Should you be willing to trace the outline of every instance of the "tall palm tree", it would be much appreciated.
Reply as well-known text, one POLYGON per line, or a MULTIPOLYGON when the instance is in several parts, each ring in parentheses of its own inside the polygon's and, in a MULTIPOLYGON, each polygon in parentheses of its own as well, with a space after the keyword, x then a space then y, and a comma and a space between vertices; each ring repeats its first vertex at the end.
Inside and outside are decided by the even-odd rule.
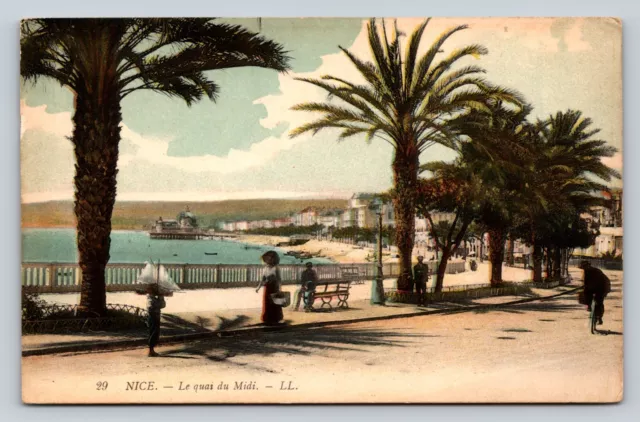
POLYGON ((569 110, 549 116, 546 120, 538 122, 538 136, 531 138, 537 153, 529 172, 530 186, 539 194, 535 196, 539 201, 531 201, 526 208, 532 237, 531 241, 534 250, 533 281, 542 281, 542 252, 543 242, 548 247, 553 249, 552 259, 555 276, 560 274, 561 249, 565 241, 564 237, 572 235, 571 227, 579 229, 576 219, 594 205, 601 205, 602 199, 593 195, 594 192, 607 189, 603 182, 609 182, 613 178, 621 178, 620 173, 604 164, 602 158, 613 156, 617 150, 613 147, 607 145, 606 141, 594 139, 600 130, 590 128, 593 120, 583 117, 581 111, 569 110))
POLYGON ((401 267, 398 290, 410 289, 411 259, 414 242, 415 220, 415 198, 419 169, 419 156, 429 147, 436 143, 452 146, 453 138, 447 127, 447 120, 458 113, 469 108, 484 107, 484 100, 488 96, 512 98, 511 92, 488 84, 481 76, 484 72, 482 68, 471 65, 456 67, 462 59, 487 54, 487 49, 479 45, 470 45, 453 51, 440 61, 435 58, 447 40, 456 33, 465 29, 466 25, 451 28, 438 36, 423 56, 417 54, 428 20, 421 24, 410 36, 403 55, 400 40, 401 34, 395 25, 389 38, 383 21, 381 31, 377 28, 375 19, 371 19, 367 25, 368 39, 373 61, 362 60, 344 48, 340 48, 364 79, 364 83, 348 81, 338 76, 326 75, 320 79, 298 78, 325 90, 329 95, 327 102, 298 104, 293 109, 323 114, 319 119, 299 127, 291 132, 292 138, 307 132, 315 134, 322 130, 331 128, 340 130, 339 140, 362 134, 368 143, 375 137, 387 141, 395 150, 392 164, 396 233, 396 244, 399 250, 401 267))
POLYGON ((219 88, 205 71, 246 66, 255 66, 284 71, 288 68, 288 58, 281 45, 250 32, 239 26, 218 23, 211 19, 34 19, 22 21, 21 74, 25 80, 34 82, 42 78, 50 78, 71 90, 75 97, 72 141, 76 160, 74 211, 77 219, 77 240, 82 280, 80 306, 83 311, 103 314, 106 308, 105 267, 109 259, 111 219, 116 196, 116 180, 120 126, 122 119, 120 102, 126 96, 139 90, 149 90, 184 100, 188 106, 203 98, 216 99, 219 88))
POLYGON ((531 158, 532 153, 528 145, 529 139, 533 132, 532 125, 526 120, 533 108, 522 100, 516 103, 489 100, 485 110, 475 110, 459 115, 450 123, 462 139, 466 139, 459 146, 465 161, 482 184, 481 202, 478 220, 487 230, 490 265, 490 280, 492 284, 502 283, 502 267, 505 245, 509 231, 513 225, 518 206, 527 195, 524 169, 531 158))

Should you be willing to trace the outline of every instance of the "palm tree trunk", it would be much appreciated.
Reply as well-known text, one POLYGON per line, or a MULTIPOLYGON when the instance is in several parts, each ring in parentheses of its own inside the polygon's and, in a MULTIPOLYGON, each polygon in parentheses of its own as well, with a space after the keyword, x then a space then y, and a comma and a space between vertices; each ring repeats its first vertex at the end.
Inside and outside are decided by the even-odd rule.
POLYGON ((532 256, 533 262, 533 281, 536 283, 540 283, 543 281, 542 272, 542 268, 543 260, 544 256, 542 247, 538 243, 534 243, 532 256))
POLYGON ((549 282, 552 276, 551 263, 551 251, 550 247, 546 247, 545 250, 545 267, 546 265, 545 274, 545 280, 549 282))
POLYGON ((76 93, 76 110, 73 118, 74 128, 72 139, 76 161, 74 212, 77 220, 77 245, 82 279, 79 311, 93 315, 104 315, 106 311, 106 297, 105 268, 109 260, 111 220, 116 194, 116 179, 121 117, 120 101, 117 88, 107 89, 102 87, 101 95, 84 93, 76 93))
POLYGON ((399 252, 400 262, 400 274, 397 284, 397 289, 401 291, 410 291, 412 286, 411 263, 415 234, 415 194, 417 185, 418 163, 418 157, 417 150, 409 145, 402 151, 397 148, 392 166, 394 178, 394 187, 395 193, 393 201, 396 223, 396 237, 395 241, 399 252))
POLYGON ((488 228, 489 242, 489 256, 491 271, 490 283, 493 285, 502 283, 502 264, 504 260, 504 253, 506 238, 505 230, 501 228, 488 228))
POLYGON ((561 270, 562 252, 561 248, 556 246, 553 250, 552 263, 552 276, 554 280, 560 278, 561 276, 561 270))
POLYGON ((511 235, 510 234, 507 240, 507 264, 511 266, 514 266, 515 261, 514 257, 515 243, 511 235))

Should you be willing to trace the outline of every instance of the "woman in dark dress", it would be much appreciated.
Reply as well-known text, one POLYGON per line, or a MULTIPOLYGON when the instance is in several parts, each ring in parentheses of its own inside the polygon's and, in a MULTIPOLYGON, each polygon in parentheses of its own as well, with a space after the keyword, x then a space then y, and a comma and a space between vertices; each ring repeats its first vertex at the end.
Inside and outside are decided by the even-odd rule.
POLYGON ((271 294, 280 292, 280 286, 281 282, 280 275, 277 265, 279 264, 279 255, 274 251, 268 251, 260 257, 266 266, 261 282, 256 291, 257 293, 261 287, 264 286, 263 299, 263 305, 261 317, 262 322, 266 325, 274 325, 279 323, 283 318, 283 314, 282 307, 277 305, 272 301, 271 294))

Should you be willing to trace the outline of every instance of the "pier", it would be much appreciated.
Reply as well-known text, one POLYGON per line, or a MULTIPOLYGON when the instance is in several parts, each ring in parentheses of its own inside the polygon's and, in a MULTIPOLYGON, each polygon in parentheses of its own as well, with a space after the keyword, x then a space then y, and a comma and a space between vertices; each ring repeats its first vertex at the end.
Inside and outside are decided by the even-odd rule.
POLYGON ((159 231, 156 230, 147 232, 151 239, 176 240, 190 240, 213 239, 228 239, 238 237, 236 235, 225 233, 218 233, 201 230, 165 230, 159 231))

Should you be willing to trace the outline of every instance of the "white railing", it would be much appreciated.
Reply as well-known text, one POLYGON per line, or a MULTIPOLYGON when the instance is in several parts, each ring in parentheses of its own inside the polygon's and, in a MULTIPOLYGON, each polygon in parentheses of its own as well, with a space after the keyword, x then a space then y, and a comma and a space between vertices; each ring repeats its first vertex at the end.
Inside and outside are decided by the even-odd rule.
MULTIPOLYGON (((243 287, 256 284, 261 280, 263 268, 261 265, 206 265, 184 264, 163 264, 174 281, 183 289, 243 287)), ((77 263, 27 263, 22 263, 21 280, 22 287, 30 291, 55 293, 76 292, 80 290, 82 275, 77 263)), ((133 264, 113 263, 106 266, 105 279, 108 291, 133 291, 133 286, 145 264, 133 264)), ((376 274, 377 268, 376 263, 364 263, 362 264, 318 264, 314 266, 320 280, 334 280, 342 278, 342 268, 357 269, 357 275, 354 280, 372 280, 376 274)), ((300 280, 300 276, 305 267, 304 265, 279 265, 283 284, 294 284, 300 280)), ((397 277, 399 273, 399 264, 387 263, 383 265, 383 277, 397 277)), ((464 262, 452 262, 447 265, 447 273, 458 273, 465 271, 464 262)), ((433 272, 435 263, 428 263, 433 272)), ((350 274, 356 273, 351 269, 350 274)))

